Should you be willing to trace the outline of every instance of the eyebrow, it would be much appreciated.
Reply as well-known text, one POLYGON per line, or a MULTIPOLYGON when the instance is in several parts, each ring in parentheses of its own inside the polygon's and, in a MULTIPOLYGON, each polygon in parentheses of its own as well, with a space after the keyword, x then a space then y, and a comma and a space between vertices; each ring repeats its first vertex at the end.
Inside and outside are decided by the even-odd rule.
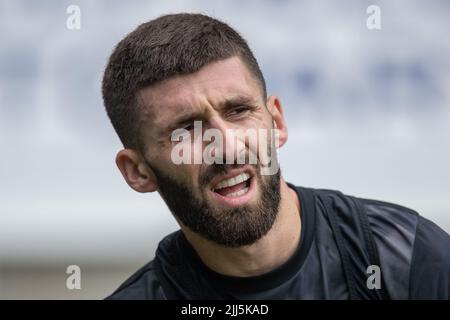
MULTIPOLYGON (((243 95, 227 98, 219 103, 217 107, 220 110, 226 110, 240 105, 244 105, 253 106, 257 104, 256 99, 249 96, 243 95)), ((187 112, 183 113, 177 117, 168 125, 168 129, 171 130, 175 129, 186 123, 202 118, 204 116, 203 112, 187 112)))
POLYGON ((258 102, 253 98, 249 96, 241 95, 237 96, 226 99, 220 104, 220 109, 228 109, 228 108, 240 105, 254 105, 258 102))

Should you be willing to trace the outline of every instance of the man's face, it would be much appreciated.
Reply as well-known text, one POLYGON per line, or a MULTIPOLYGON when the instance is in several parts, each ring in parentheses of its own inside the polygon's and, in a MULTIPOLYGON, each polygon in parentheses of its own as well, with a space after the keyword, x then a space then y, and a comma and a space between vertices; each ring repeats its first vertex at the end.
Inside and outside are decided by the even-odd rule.
POLYGON ((260 85, 239 58, 234 57, 207 65, 196 73, 172 77, 140 91, 139 96, 144 107, 141 126, 145 148, 143 152, 145 160, 157 179, 158 190, 168 206, 179 222, 205 238, 225 246, 236 247, 252 244, 268 232, 274 223, 278 210, 280 198, 280 174, 278 169, 273 175, 261 175, 261 152, 251 145, 249 139, 236 140, 242 143, 232 143, 229 133, 235 130, 253 130, 257 132, 266 131, 265 138, 258 138, 256 146, 264 145, 268 153, 271 149, 271 130, 273 126, 273 119, 262 97, 260 85), (195 147, 194 130, 194 121, 201 121, 203 132, 213 128, 224 138, 222 147, 214 148, 212 153, 223 159, 223 164, 191 163, 176 164, 173 160, 173 151, 178 143, 192 143, 190 159, 195 159, 195 153, 200 153, 202 158, 205 147, 212 142, 200 142, 200 148, 195 147), (191 140, 173 141, 173 131, 184 127, 191 136, 191 140), (236 164, 236 158, 239 153, 247 154, 247 164, 236 164), (257 154, 258 163, 248 164, 250 153, 257 154), (233 163, 226 161, 232 159, 233 163))

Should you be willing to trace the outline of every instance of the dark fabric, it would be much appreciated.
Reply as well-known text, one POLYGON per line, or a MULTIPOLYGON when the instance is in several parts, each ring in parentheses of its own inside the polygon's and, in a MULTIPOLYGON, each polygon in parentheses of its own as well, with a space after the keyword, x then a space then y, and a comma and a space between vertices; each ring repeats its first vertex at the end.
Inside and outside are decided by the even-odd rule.
POLYGON ((180 230, 167 236, 160 242, 154 259, 121 285, 108 299, 319 299, 450 299, 450 236, 434 224, 410 209, 399 205, 375 200, 359 198, 344 194, 339 191, 298 187, 288 184, 298 195, 301 206, 302 229, 299 246, 291 258, 277 269, 256 277, 233 277, 221 275, 206 267, 180 230), (382 280, 381 290, 367 288, 367 268, 371 265, 380 265, 382 280))

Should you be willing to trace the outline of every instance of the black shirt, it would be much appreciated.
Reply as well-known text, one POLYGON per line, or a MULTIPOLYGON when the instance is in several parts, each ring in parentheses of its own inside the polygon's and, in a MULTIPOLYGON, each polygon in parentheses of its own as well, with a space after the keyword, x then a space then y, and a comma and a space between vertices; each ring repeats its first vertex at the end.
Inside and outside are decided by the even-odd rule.
POLYGON ((206 266, 180 230, 167 236, 160 242, 154 259, 147 264, 121 285, 108 299, 320 299, 450 299, 450 236, 437 226, 411 209, 395 204, 345 195, 339 191, 298 187, 288 183, 300 199, 302 228, 299 245, 292 257, 281 266, 263 275, 251 277, 238 277, 226 276, 215 272, 206 266), (381 281, 379 286, 369 288, 367 281, 373 271, 368 272, 367 268, 372 265, 379 266, 381 281))

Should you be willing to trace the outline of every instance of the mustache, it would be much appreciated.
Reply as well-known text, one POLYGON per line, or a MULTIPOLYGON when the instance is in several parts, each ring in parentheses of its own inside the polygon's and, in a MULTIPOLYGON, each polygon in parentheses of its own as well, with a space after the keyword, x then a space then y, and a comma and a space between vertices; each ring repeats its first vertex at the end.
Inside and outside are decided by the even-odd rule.
MULTIPOLYGON (((247 164, 212 164, 207 167, 204 172, 200 175, 199 182, 201 186, 206 186, 212 179, 218 175, 225 174, 229 171, 233 169, 237 169, 246 167, 249 165, 247 164)), ((255 164, 251 164, 252 168, 253 166, 255 170, 257 172, 259 171, 257 170, 259 166, 255 164)))
MULTIPOLYGON (((257 164, 247 163, 241 164, 236 161, 232 163, 215 163, 207 166, 204 172, 200 172, 199 183, 200 186, 205 186, 210 183, 213 178, 218 175, 225 174, 229 171, 233 169, 237 169, 242 168, 249 166, 253 167, 258 177, 260 174, 260 169, 265 166, 261 162, 259 158, 259 154, 257 154, 257 164)), ((249 151, 247 149, 245 156, 247 160, 249 156, 249 151)), ((272 164, 272 160, 270 160, 268 165, 272 164)))

